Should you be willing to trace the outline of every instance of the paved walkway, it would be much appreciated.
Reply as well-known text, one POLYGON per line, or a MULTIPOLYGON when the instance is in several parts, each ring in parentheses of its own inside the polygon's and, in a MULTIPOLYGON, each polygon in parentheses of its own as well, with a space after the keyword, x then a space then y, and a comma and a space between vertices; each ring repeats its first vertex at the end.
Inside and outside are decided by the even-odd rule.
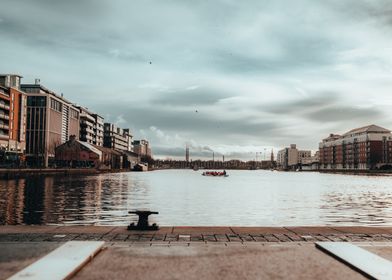
POLYGON ((128 231, 125 226, 121 227, 99 226, 0 226, 0 242, 37 242, 48 241, 61 242, 73 240, 101 240, 109 242, 150 243, 162 243, 166 244, 183 243, 249 243, 261 242, 265 243, 276 242, 305 242, 328 241, 367 242, 387 242, 392 241, 392 227, 163 227, 157 231, 128 231))
POLYGON ((164 227, 157 231, 146 232, 128 231, 125 227, 89 226, 0 226, 0 279, 5 279, 39 259, 65 242, 71 240, 101 240, 106 241, 105 249, 81 270, 73 279, 141 279, 287 279, 365 279, 361 274, 316 248, 314 242, 319 241, 345 241, 352 242, 373 253, 392 261, 392 227, 231 227, 164 227))

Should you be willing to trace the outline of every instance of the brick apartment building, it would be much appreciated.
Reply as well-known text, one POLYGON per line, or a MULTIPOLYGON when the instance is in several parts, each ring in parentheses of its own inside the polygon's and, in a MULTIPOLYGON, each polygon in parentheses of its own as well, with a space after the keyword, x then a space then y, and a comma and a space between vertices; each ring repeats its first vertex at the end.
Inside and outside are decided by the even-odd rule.
POLYGON ((326 170, 330 169, 337 170, 367 170, 389 168, 392 164, 392 136, 391 131, 376 125, 371 125, 354 129, 353 129, 342 135, 331 134, 319 144, 320 168, 322 170, 326 170))
POLYGON ((20 86, 21 76, 12 74, 1 74, 0 77, 0 148, 7 151, 13 151, 22 153, 25 151, 26 141, 25 129, 26 127, 26 95, 21 91, 20 86))
POLYGON ((27 94, 27 112, 26 135, 26 158, 28 165, 45 167, 52 166, 55 160, 55 148, 69 140, 70 136, 74 136, 79 139, 79 109, 61 96, 39 84, 37 79, 35 84, 22 84, 21 89, 27 94))

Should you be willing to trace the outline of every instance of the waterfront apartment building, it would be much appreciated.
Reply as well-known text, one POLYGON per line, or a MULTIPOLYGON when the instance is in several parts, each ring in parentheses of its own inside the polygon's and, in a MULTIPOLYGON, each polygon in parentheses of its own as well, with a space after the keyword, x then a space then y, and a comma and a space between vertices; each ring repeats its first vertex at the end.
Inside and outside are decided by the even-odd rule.
POLYGON ((54 165, 55 155, 55 148, 69 140, 71 134, 79 139, 79 109, 61 96, 43 86, 36 80, 35 84, 22 84, 21 89, 27 94, 27 111, 26 134, 26 155, 27 165, 34 166, 46 167, 54 165))
MULTIPOLYGON (((143 140, 136 140, 133 142, 134 152, 138 154, 139 156, 144 157, 142 156, 147 156, 151 157, 152 156, 151 149, 147 140, 141 139, 143 140)), ((189 161, 189 158, 188 159, 189 161)))
POLYGON ((335 170, 364 170, 379 169, 391 167, 392 163, 392 136, 391 131, 382 127, 375 125, 370 125, 350 130, 342 135, 331 134, 319 144, 320 168, 326 170, 330 169, 335 170))
POLYGON ((104 134, 104 118, 97 114, 91 112, 86 108, 79 106, 80 116, 80 135, 79 139, 82 141, 99 146, 103 146, 104 134))
POLYGON ((132 142, 132 136, 129 129, 124 129, 120 128, 113 124, 109 123, 104 123, 104 147, 126 151, 133 151, 132 142))
POLYGON ((311 151, 309 150, 298 150, 295 144, 291 144, 290 147, 287 147, 279 151, 277 155, 277 162, 278 166, 284 169, 294 169, 298 167, 305 161, 309 158, 311 157, 311 151))
POLYGON ((13 74, 1 74, 0 77, 0 149, 8 151, 13 151, 22 153, 25 151, 26 141, 26 96, 20 89, 21 76, 13 74))

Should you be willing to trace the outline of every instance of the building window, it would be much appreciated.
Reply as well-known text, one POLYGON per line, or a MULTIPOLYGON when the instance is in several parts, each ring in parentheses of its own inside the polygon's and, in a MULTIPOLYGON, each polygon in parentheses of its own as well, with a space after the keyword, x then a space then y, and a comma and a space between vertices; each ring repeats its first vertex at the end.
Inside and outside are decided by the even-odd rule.
POLYGON ((27 99, 27 106, 34 107, 45 107, 46 105, 46 97, 38 96, 29 96, 27 99))
POLYGON ((51 109, 56 110, 54 111, 62 112, 62 106, 61 102, 58 101, 52 98, 51 99, 51 109))
POLYGON ((75 119, 78 119, 79 115, 78 111, 71 109, 70 112, 70 116, 75 119))

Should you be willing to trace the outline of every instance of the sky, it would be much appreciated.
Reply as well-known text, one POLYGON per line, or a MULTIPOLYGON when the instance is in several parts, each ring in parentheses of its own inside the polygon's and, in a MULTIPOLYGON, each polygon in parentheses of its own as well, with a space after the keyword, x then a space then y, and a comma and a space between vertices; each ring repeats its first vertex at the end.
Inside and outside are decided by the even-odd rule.
POLYGON ((31 83, 38 77, 44 86, 65 96, 69 100, 90 109, 123 128, 130 128, 136 140, 143 138, 150 140, 155 158, 185 158, 185 144, 190 146, 191 158, 211 158, 213 153, 230 158, 251 159, 269 157, 271 149, 277 150, 295 142, 300 149, 317 150, 319 141, 330 133, 343 133, 353 128, 375 123, 392 130, 392 3, 387 0, 337 0, 321 1, 251 0, 247 1, 227 0, 208 1, 170 0, 151 1, 107 0, 2 0, 0 12, 0 72, 21 74, 25 83, 31 83))

